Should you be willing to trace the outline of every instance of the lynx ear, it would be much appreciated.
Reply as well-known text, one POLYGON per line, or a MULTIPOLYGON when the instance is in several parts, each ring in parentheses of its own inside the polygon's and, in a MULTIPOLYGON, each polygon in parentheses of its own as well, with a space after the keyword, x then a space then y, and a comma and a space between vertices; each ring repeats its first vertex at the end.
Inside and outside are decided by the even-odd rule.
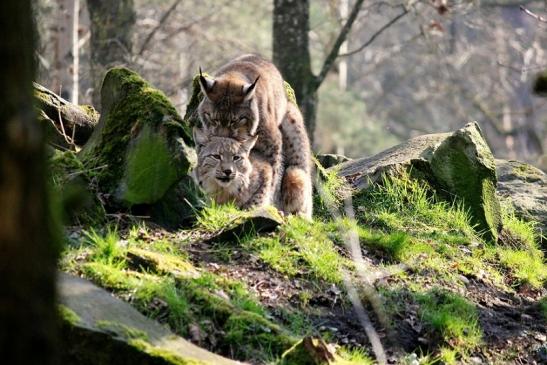
POLYGON ((261 76, 258 76, 253 83, 248 84, 244 85, 242 91, 245 99, 250 99, 254 94, 256 84, 260 77, 261 76))
POLYGON ((200 86, 203 93, 203 94, 208 95, 212 90, 214 86, 216 81, 207 77, 203 76, 201 68, 199 68, 199 76, 200 86))
POLYGON ((249 153, 252 149, 257 141, 258 135, 253 135, 255 136, 252 136, 242 142, 242 145, 246 152, 249 153))
POLYGON ((209 140, 208 136, 205 131, 197 127, 193 127, 193 135, 194 141, 196 144, 197 145, 202 145, 206 144, 209 140))

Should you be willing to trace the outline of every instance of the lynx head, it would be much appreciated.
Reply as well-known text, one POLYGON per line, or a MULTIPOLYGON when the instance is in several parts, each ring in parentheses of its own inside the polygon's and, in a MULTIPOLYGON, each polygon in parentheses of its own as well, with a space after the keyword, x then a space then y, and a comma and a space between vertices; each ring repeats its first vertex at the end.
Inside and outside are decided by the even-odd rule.
POLYGON ((202 75, 200 69, 200 86, 204 97, 198 108, 198 114, 202 124, 202 127, 214 135, 229 137, 242 138, 255 135, 258 124, 259 117, 258 106, 255 96, 256 86, 259 79, 258 76, 253 82, 240 78, 229 75, 215 79, 210 78, 202 75))
POLYGON ((193 131, 198 153, 198 162, 195 173, 195 176, 199 184, 206 192, 211 193, 223 189, 227 189, 236 193, 241 187, 246 187, 249 183, 252 170, 252 165, 248 155, 256 142, 257 136, 251 137, 243 141, 239 141, 233 138, 213 136, 208 135, 206 131, 194 127, 193 131))

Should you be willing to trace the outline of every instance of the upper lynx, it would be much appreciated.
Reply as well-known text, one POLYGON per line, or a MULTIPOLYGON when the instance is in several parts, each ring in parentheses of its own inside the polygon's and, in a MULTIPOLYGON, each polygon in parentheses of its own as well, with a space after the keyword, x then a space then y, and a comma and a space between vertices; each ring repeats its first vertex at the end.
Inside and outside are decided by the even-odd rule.
POLYGON ((229 62, 218 70, 211 79, 200 75, 200 84, 204 97, 198 108, 198 113, 204 132, 210 136, 229 137, 242 141, 256 135, 258 139, 252 150, 272 166, 272 179, 269 187, 275 202, 285 213, 297 213, 311 218, 311 179, 309 162, 310 154, 309 143, 301 115, 295 104, 291 106, 287 99, 281 74, 273 64, 255 55, 244 55, 229 62), (284 156, 286 163, 282 163, 284 156))

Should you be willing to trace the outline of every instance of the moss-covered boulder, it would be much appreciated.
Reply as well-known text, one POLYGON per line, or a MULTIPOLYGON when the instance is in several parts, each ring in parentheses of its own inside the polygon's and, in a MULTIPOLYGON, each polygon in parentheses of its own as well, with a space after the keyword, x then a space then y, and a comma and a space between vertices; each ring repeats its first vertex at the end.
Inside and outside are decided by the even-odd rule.
POLYGON ((350 161, 334 167, 340 175, 346 178, 357 191, 368 188, 372 184, 380 182, 384 175, 398 175, 402 172, 410 172, 411 176, 424 179, 441 195, 450 200, 457 198, 466 206, 477 231, 488 241, 495 243, 502 225, 500 207, 496 194, 496 170, 493 156, 477 123, 469 123, 463 128, 452 133, 433 134, 416 137, 371 157, 350 161))
MULTIPOLYGON (((497 191, 499 196, 511 203, 515 210, 516 215, 528 221, 532 221, 537 222, 539 231, 544 233, 547 232, 547 176, 544 172, 537 168, 528 164, 518 161, 496 160, 496 164, 498 179, 497 191)), ((544 245, 547 243, 543 237, 539 235, 544 245)))
POLYGON ((60 311, 63 322, 61 334, 61 363, 66 364, 168 364, 207 365, 240 364, 238 362, 227 359, 207 351, 175 335, 164 326, 144 316, 128 304, 114 297, 108 292, 83 279, 66 274, 61 274, 59 279, 60 311))
POLYGON ((148 206, 147 213, 157 216, 169 223, 174 223, 192 214, 191 207, 197 200, 197 189, 193 188, 188 174, 196 159, 190 128, 180 117, 176 110, 164 94, 153 87, 134 72, 125 68, 113 68, 106 74, 101 91, 101 102, 103 110, 98 124, 88 142, 80 152, 79 156, 88 170, 96 171, 96 180, 99 190, 114 203, 127 207, 148 206))

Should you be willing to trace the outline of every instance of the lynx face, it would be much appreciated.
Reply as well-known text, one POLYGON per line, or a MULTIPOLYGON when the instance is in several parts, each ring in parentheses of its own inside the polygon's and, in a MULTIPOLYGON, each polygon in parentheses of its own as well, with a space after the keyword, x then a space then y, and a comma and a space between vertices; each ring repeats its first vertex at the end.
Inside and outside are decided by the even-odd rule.
POLYGON ((239 138, 242 139, 255 134, 258 125, 259 115, 257 100, 254 96, 257 79, 252 83, 247 83, 242 80, 231 77, 213 80, 200 75, 200 83, 202 91, 205 96, 198 109, 198 114, 203 126, 210 134, 218 136, 239 138))
POLYGON ((213 136, 209 136, 198 128, 194 128, 194 139, 198 147, 198 164, 196 170, 196 177, 200 186, 208 193, 217 193, 219 189, 223 189, 230 193, 236 194, 242 189, 248 185, 252 171, 252 165, 249 159, 249 154, 256 141, 256 137, 250 138, 242 142, 232 138, 213 136))

